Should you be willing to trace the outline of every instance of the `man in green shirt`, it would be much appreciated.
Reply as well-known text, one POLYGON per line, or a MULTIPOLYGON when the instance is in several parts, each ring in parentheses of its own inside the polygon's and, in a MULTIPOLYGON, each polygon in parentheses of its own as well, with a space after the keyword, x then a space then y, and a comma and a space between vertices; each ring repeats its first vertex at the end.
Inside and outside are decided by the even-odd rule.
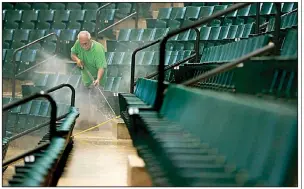
POLYGON ((91 85, 93 83, 96 87, 96 85, 100 85, 104 87, 106 80, 106 71, 107 65, 105 57, 105 51, 103 45, 91 39, 91 36, 89 32, 85 31, 81 31, 78 35, 78 39, 74 45, 71 50, 71 58, 76 62, 77 66, 81 68, 81 72, 83 84, 87 87, 91 85), (93 82, 87 72, 88 71, 89 71, 94 78, 93 82), (84 65, 87 70, 84 70, 84 65))
POLYGON ((80 110, 80 121, 84 121, 85 123, 82 122, 81 125, 86 125, 93 126, 100 120, 97 120, 98 116, 96 116, 97 108, 101 108, 102 104, 100 104, 103 98, 98 92, 92 85, 96 86, 102 89, 105 85, 106 81, 106 71, 107 65, 105 57, 105 51, 103 45, 91 39, 90 33, 86 31, 81 31, 78 35, 78 39, 75 43, 71 50, 71 59, 75 61, 77 65, 81 70, 82 80, 82 84, 79 91, 76 95, 76 103, 80 110), (92 80, 88 72, 93 76, 94 80, 92 80))

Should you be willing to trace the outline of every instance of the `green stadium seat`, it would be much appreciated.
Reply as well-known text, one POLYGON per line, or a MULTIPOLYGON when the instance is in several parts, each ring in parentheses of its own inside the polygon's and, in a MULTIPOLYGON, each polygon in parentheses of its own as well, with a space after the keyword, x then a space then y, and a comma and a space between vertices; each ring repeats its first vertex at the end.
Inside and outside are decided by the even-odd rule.
POLYGON ((236 25, 245 24, 245 20, 241 18, 236 17, 238 18, 234 19, 233 20, 233 25, 236 25))
POLYGON ((153 27, 158 28, 167 28, 167 22, 163 20, 157 20, 159 19, 155 20, 155 22, 153 26, 149 28, 155 28, 153 27))
POLYGON ((84 18, 84 22, 95 22, 96 20, 96 11, 92 10, 86 10, 84 18))
POLYGON ((211 28, 212 27, 208 27, 202 26, 200 29, 200 40, 208 40, 210 34, 211 28))
POLYGON ((49 8, 49 4, 48 3, 44 3, 40 2, 42 3, 36 2, 32 4, 32 9, 37 10, 48 10, 49 8))
MULTIPOLYGON (((229 18, 233 18, 237 17, 237 15, 238 10, 236 10, 224 16, 229 18)), ((229 4, 228 7, 230 6, 229 4)), ((222 5, 223 5, 223 4, 222 3, 222 5)))
POLYGON ((15 4, 15 9, 18 10, 31 10, 31 4, 29 3, 23 3, 19 2, 15 4))
POLYGON ((173 7, 171 10, 170 16, 169 18, 173 20, 183 20, 185 15, 186 9, 185 7, 173 7))
POLYGON ((67 3, 66 9, 69 10, 81 10, 82 9, 82 5, 79 3, 67 3))
POLYGON ((31 42, 38 39, 44 37, 42 36, 46 36, 45 35, 46 30, 30 30, 30 32, 29 36, 28 41, 31 42))
POLYGON ((153 38, 153 42, 155 40, 157 40, 165 36, 169 32, 169 28, 155 28, 155 34, 153 38))
POLYGON ((197 20, 199 17, 200 9, 201 9, 200 7, 192 6, 188 6, 187 8, 186 6, 185 19, 192 20, 197 20))
POLYGON ((69 22, 67 25, 67 29, 74 29, 80 31, 82 26, 81 27, 81 23, 77 22, 69 22))
POLYGON ((87 11, 83 10, 72 10, 70 11, 69 22, 82 22, 84 20, 85 12, 87 11))
POLYGON ((65 4, 63 3, 50 3, 50 5, 49 9, 52 10, 65 10, 65 4))
POLYGON ((72 85, 74 88, 78 88, 80 86, 81 80, 81 76, 79 75, 73 75, 69 77, 68 83, 72 85))
POLYGON ((12 29, 5 29, 3 30, 2 39, 4 41, 12 41, 13 39, 14 31, 16 30, 12 29))
POLYGON ((298 28, 298 16, 297 12, 294 12, 293 15, 292 23, 292 27, 296 28, 297 26, 298 28))
POLYGON ((77 30, 61 30, 59 38, 61 41, 66 41, 64 42, 69 41, 76 41, 77 35, 77 30))
POLYGON ((243 8, 238 10, 237 15, 239 17, 247 17, 249 14, 250 9, 251 9, 252 4, 249 5, 243 8))
POLYGON ((293 2, 284 2, 282 6, 282 10, 281 8, 282 13, 286 13, 292 11, 293 9, 293 7, 295 3, 293 2))
POLYGON ((14 9, 14 5, 11 3, 7 2, 3 2, 2 5, 2 9, 5 10, 13 10, 14 9))
POLYGON ((221 26, 221 20, 215 19, 213 20, 212 20, 210 24, 207 25, 211 26, 221 26))
POLYGON ((263 2, 261 6, 260 15, 264 16, 268 15, 272 15, 276 14, 276 9, 274 3, 264 2, 263 2))
POLYGON ((61 22, 53 22, 52 27, 51 25, 51 29, 62 29, 60 30, 66 29, 67 25, 65 23, 61 22))
POLYGON ((228 34, 226 39, 230 39, 231 40, 236 38, 236 34, 238 29, 238 25, 231 25, 229 28, 228 34))
MULTIPOLYGON (((220 11, 227 9, 228 5, 215 5, 213 11, 212 15, 213 14, 214 14, 220 11)), ((224 16, 225 15, 221 16, 224 17, 224 16)))
POLYGON ((120 88, 122 77, 115 77, 113 83, 112 90, 110 91, 115 92, 117 92, 115 93, 120 92, 119 90, 120 88))
POLYGON ((160 8, 158 14, 157 19, 170 19, 170 15, 172 10, 172 8, 160 8))
POLYGON ((93 33, 95 30, 95 23, 89 22, 84 22, 81 29, 84 30, 89 31, 87 32, 93 33))
POLYGON ((180 41, 187 41, 189 39, 190 31, 192 30, 188 30, 186 31, 179 34, 178 33, 178 37, 177 40, 180 41))
MULTIPOLYGON (((52 22, 54 19, 54 12, 56 11, 52 10, 40 10, 39 12, 38 19, 38 23, 41 22, 52 22)), ((36 4, 35 2, 34 6, 36 4)))
POLYGON ((19 29, 19 23, 15 22, 13 22, 7 21, 9 22, 5 22, 4 25, 4 29, 19 29))
POLYGON ((148 52, 148 51, 144 53, 143 56, 142 63, 141 61, 140 65, 151 65, 155 63, 154 59, 156 55, 156 52, 150 51, 152 52, 148 52))
POLYGON ((250 9, 248 15, 249 16, 256 16, 256 9, 257 5, 258 4, 254 3, 252 5, 251 3, 250 9))
POLYGON ((16 29, 14 32, 13 41, 28 41, 29 37, 30 30, 28 30, 16 29))
POLYGON ((6 17, 5 18, 6 21, 12 22, 21 21, 22 13, 24 11, 20 10, 7 10, 5 14, 6 17))
POLYGON ((211 27, 210 32, 210 36, 209 34, 208 40, 218 40, 220 33, 221 27, 217 27, 219 26, 215 27, 211 27))
POLYGON ((124 57, 125 52, 116 52, 113 57, 112 64, 113 65, 118 65, 122 64, 122 61, 124 57))
POLYGON ((225 18, 222 23, 221 25, 224 26, 233 25, 233 20, 231 19, 225 18))
POLYGON ((194 6, 198 7, 205 6, 206 3, 202 2, 191 2, 191 4, 190 2, 188 6, 187 4, 188 3, 183 3, 185 4, 183 5, 188 7, 189 6, 194 6))
POLYGON ((121 63, 124 65, 131 65, 131 59, 132 53, 130 52, 126 52, 125 51, 124 56, 121 63))
POLYGON ((120 29, 118 39, 116 40, 121 41, 129 41, 130 37, 131 29, 120 29))
POLYGON ((92 9, 97 10, 99 7, 98 3, 84 3, 83 5, 83 9, 92 9))
POLYGON ((51 28, 51 24, 47 22, 38 22, 36 25, 36 29, 42 30, 46 30, 51 28))
POLYGON ((286 56, 297 57, 298 53, 297 43, 298 41, 298 34, 297 30, 293 29, 290 29, 287 33, 287 34, 283 42, 281 52, 281 56, 286 56))
POLYGON ((35 28, 35 23, 31 22, 22 22, 21 24, 20 22, 19 28, 22 29, 27 29, 34 30, 35 28))
POLYGON ((11 45, 12 50, 13 49, 17 49, 21 47, 26 45, 26 43, 25 42, 17 41, 13 41, 11 45))
POLYGON ((244 26, 244 30, 241 36, 241 38, 248 38, 250 34, 253 34, 254 32, 255 25, 252 23, 250 24, 245 24, 244 26))
POLYGON ((241 37, 243 34, 245 27, 244 25, 238 25, 238 27, 236 33, 235 38, 241 38, 241 37))
POLYGON ((7 49, 3 49, 2 52, 2 64, 4 62, 6 54, 7 49))
POLYGON ((70 11, 71 10, 57 10, 55 11, 54 12, 54 22, 67 22, 69 21, 70 11))
POLYGON ((144 29, 143 33, 140 39, 142 41, 152 41, 152 39, 155 34, 155 29, 149 28, 148 29, 144 29))
POLYGON ((199 19, 208 17, 213 14, 214 8, 213 6, 202 6, 200 10, 199 16, 197 17, 201 18, 199 19))
POLYGON ((177 29, 181 27, 181 23, 177 20, 168 20, 167 23, 168 23, 167 26, 168 28, 173 29, 177 29))
POLYGON ((121 19, 127 16, 131 13, 132 5, 129 3, 118 3, 116 9, 118 10, 115 13, 115 17, 121 19))
POLYGON ((182 23, 182 27, 185 27, 190 25, 194 23, 194 21, 188 20, 184 20, 182 23))
POLYGON ((115 14, 117 10, 115 9, 105 9, 100 12, 100 16, 99 19, 103 21, 100 23, 108 23, 109 21, 113 21, 115 17, 115 14))

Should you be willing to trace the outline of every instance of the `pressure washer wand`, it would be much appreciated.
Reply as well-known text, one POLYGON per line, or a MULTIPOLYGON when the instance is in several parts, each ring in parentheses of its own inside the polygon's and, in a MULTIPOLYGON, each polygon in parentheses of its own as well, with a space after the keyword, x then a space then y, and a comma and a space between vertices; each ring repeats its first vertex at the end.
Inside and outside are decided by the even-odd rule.
MULTIPOLYGON (((111 106, 102 92, 102 90, 98 87, 100 86, 95 86, 99 91, 100 93, 103 97, 107 103, 111 110, 114 115, 115 117, 116 115, 114 111, 111 106)), ((89 76, 92 81, 94 81, 94 78, 87 68, 86 69, 85 65, 83 65, 83 69, 85 69, 89 76)))

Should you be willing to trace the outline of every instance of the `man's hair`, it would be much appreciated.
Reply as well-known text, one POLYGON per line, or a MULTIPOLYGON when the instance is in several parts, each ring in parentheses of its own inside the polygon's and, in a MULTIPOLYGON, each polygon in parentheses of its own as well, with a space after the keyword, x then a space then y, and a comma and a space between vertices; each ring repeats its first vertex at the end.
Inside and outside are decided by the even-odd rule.
POLYGON ((87 36, 90 41, 91 37, 91 36, 89 32, 87 31, 80 31, 77 37, 78 40, 80 38, 78 37, 82 34, 88 35, 87 36))

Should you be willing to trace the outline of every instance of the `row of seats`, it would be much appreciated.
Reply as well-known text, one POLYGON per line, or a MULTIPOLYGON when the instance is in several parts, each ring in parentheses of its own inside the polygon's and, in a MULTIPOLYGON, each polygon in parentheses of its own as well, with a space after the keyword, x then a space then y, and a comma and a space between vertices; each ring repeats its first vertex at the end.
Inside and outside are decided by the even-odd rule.
POLYGON ((70 107, 68 111, 68 115, 60 120, 56 121, 56 125, 50 125, 56 127, 56 131, 55 136, 51 137, 48 131, 39 142, 38 145, 46 144, 44 143, 49 142, 51 143, 44 149, 33 153, 34 161, 25 161, 23 165, 19 165, 15 166, 15 173, 9 181, 9 186, 18 187, 23 186, 41 186, 56 186, 65 165, 67 158, 72 147, 73 142, 71 136, 75 123, 75 121, 79 115, 79 111, 74 107, 70 107))
POLYGON ((159 186, 279 186, 285 186, 284 180, 289 176, 286 170, 293 165, 291 158, 296 154, 297 124, 297 107, 286 104, 280 104, 246 96, 240 96, 236 99, 236 95, 187 88, 182 86, 170 85, 167 89, 160 112, 147 108, 147 102, 142 103, 143 100, 153 99, 156 89, 147 84, 142 86, 143 81, 137 85, 136 91, 141 91, 142 95, 120 94, 120 103, 125 97, 130 102, 121 114, 126 123, 134 144, 139 154, 143 159, 151 176, 154 185, 159 186), (141 108, 138 114, 130 108, 141 108))
POLYGON ((35 73, 32 78, 33 82, 34 82, 34 86, 43 89, 48 89, 64 83, 66 83, 71 84, 74 88, 78 88, 80 85, 81 79, 80 75, 73 75, 55 74, 49 74, 35 73))
MULTIPOLYGON (((203 6, 199 7, 195 6, 182 7, 162 8, 159 9, 159 13, 158 14, 157 19, 164 19, 162 20, 169 19, 182 20, 186 19, 191 20, 195 20, 207 17, 217 12, 227 9, 230 5, 215 5, 213 6, 203 6)), ((225 17, 252 17, 256 15, 257 7, 256 9, 257 4, 253 2, 253 4, 246 6, 245 8, 234 11, 233 12, 226 15, 225 17)), ((272 15, 276 13, 276 9, 274 3, 266 2, 262 3, 260 3, 260 14, 261 16, 272 15)), ((286 9, 291 11, 292 9, 288 3, 287 3, 284 8, 284 3, 281 10, 286 9)))
MULTIPOLYGON (((297 28, 298 26, 298 12, 293 12, 293 13, 282 15, 281 18, 280 28, 281 30, 293 28, 297 28)), ((275 18, 271 18, 269 21, 268 26, 267 24, 266 32, 273 32, 275 29, 275 18)))
MULTIPOLYGON (((23 46, 28 43, 32 42, 47 35, 51 33, 55 33, 58 36, 60 43, 73 42, 75 42, 77 37, 78 31, 73 29, 72 30, 66 29, 68 30, 62 29, 39 30, 29 29, 4 29, 3 32, 3 48, 7 48, 6 49, 10 48, 14 49, 23 46)), ((42 42, 56 42, 56 37, 54 36, 50 36, 52 37, 45 38, 42 42)), ((33 45, 28 48, 35 49, 40 49, 41 47, 39 43, 37 43, 33 45)), ((51 49, 51 47, 46 47, 47 50, 51 49)), ((53 44, 52 47, 54 46, 53 44)))
MULTIPOLYGON (((39 100, 34 100, 24 104, 23 104, 9 111, 7 120, 6 125, 7 131, 17 134, 22 132, 28 129, 32 128, 49 120, 51 109, 50 105, 47 101, 39 100)), ((57 116, 59 116, 63 115, 67 113, 69 109, 69 105, 60 103, 57 103, 57 116)))
MULTIPOLYGON (((4 3, 3 5, 3 9, 6 10, 66 10, 83 10, 81 9, 90 10, 96 10, 106 4, 107 3, 94 3, 90 2, 86 3, 61 3, 57 2, 59 3, 16 3, 15 5, 11 3, 4 3)), ((105 8, 107 9, 128 9, 132 10, 132 7, 134 10, 135 6, 134 3, 112 3, 105 8)))

